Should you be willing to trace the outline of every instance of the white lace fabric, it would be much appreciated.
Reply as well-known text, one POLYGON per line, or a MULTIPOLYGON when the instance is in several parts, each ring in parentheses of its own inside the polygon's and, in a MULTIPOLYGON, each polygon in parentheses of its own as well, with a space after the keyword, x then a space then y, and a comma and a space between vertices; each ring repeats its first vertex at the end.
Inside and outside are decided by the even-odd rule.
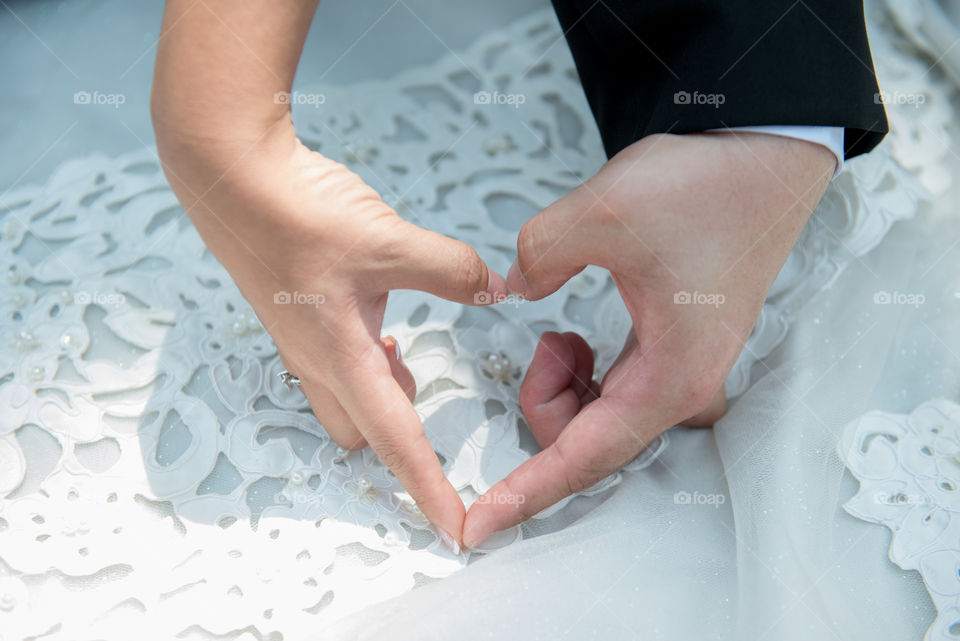
POLYGON ((875 411, 866 414, 850 424, 838 446, 838 453, 860 484, 858 493, 843 505, 846 511, 859 518, 886 526, 892 531, 888 558, 902 568, 920 572, 939 614, 925 637, 930 640, 960 637, 960 519, 960 405, 943 398, 923 403, 908 415, 875 411))
MULTIPOLYGON (((149 630, 159 638, 294 638, 463 569, 469 560, 444 548, 402 489, 370 449, 348 454, 331 442, 298 390, 286 390, 276 375, 282 368, 271 340, 220 265, 211 257, 168 188, 151 149, 112 158, 96 155, 66 162, 44 186, 16 189, 0 202, 0 253, 6 285, 0 293, 0 568, 0 639, 127 639, 131 630, 149 630)), ((492 268, 504 274, 515 255, 515 233, 527 218, 594 173, 603 161, 602 148, 555 19, 547 9, 481 40, 467 51, 385 81, 344 88, 316 87, 323 104, 294 106, 298 131, 306 144, 351 166, 406 219, 473 245, 492 268), (496 95, 524 95, 523 105, 496 102, 496 95)), ((383 333, 396 336, 418 384, 417 410, 451 481, 468 504, 533 452, 516 394, 540 332, 577 330, 595 347, 601 372, 614 360, 631 322, 607 272, 591 266, 546 300, 473 309, 410 291, 391 292, 383 333)), ((773 355, 808 302, 882 241, 894 224, 914 217, 922 200, 948 188, 948 176, 924 131, 945 131, 949 118, 947 85, 927 79, 923 108, 888 107, 895 134, 875 152, 847 164, 830 188, 774 285, 754 331, 727 382, 728 397, 738 397, 769 370, 759 361, 773 355)), ((668 442, 666 435, 644 455, 579 498, 565 501, 491 543, 491 548, 514 548, 533 535, 556 532, 617 492, 614 488, 651 466, 668 442)), ((871 32, 881 82, 890 89, 913 81, 921 62, 894 48, 882 25, 871 32)))

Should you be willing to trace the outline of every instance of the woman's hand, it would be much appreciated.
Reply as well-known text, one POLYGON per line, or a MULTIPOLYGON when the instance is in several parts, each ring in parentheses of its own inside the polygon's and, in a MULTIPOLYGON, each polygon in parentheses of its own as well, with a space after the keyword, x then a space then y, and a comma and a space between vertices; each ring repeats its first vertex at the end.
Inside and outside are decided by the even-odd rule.
POLYGON ((470 508, 464 528, 464 543, 470 547, 495 531, 517 524, 565 497, 589 487, 629 462, 660 434, 674 424, 709 426, 726 412, 723 384, 757 319, 767 293, 836 167, 831 151, 813 143, 757 133, 722 133, 651 136, 635 143, 610 160, 595 176, 533 218, 519 231, 518 258, 507 278, 512 291, 534 300, 547 296, 590 263, 609 269, 634 323, 620 355, 598 385, 593 382, 593 356, 587 343, 576 334, 544 333, 521 388, 520 400, 528 424, 543 450, 498 483, 470 508))
POLYGON ((507 295, 503 278, 490 270, 470 246, 404 221, 380 199, 377 193, 346 167, 309 150, 296 139, 290 121, 280 121, 255 142, 187 144, 175 136, 158 136, 160 154, 169 182, 211 252, 223 264, 275 342, 285 367, 301 379, 301 389, 325 429, 340 446, 355 450, 369 443, 433 523, 459 541, 464 514, 463 502, 447 480, 412 405, 415 384, 391 338, 382 342, 380 333, 388 291, 395 289, 418 289, 464 304, 474 304, 480 292, 490 292, 489 301, 507 295))
POLYGON ((417 289, 466 304, 500 299, 506 292, 505 284, 468 245, 404 222, 356 175, 342 165, 307 149, 295 136, 288 101, 277 101, 276 93, 289 91, 317 0, 288 3, 254 0, 240 3, 229 0, 167 0, 150 105, 161 163, 173 189, 210 251, 223 264, 275 342, 285 367, 301 379, 301 388, 321 423, 340 446, 354 450, 369 443, 414 499, 425 516, 449 536, 450 545, 461 537, 465 507, 447 480, 411 403, 416 388, 393 340, 379 337, 388 292, 395 288, 417 289))

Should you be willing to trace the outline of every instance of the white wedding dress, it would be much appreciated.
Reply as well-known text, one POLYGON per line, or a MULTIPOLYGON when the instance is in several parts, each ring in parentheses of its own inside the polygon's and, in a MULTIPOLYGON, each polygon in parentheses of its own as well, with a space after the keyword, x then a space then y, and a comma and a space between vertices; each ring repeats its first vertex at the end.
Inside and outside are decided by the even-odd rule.
MULTIPOLYGON (((924 96, 922 104, 887 104, 893 132, 875 152, 849 162, 834 181, 769 294, 761 317, 726 385, 732 409, 712 430, 673 429, 622 472, 489 542, 483 552, 456 557, 445 547, 370 449, 347 454, 330 441, 298 391, 284 388, 273 342, 181 212, 150 150, 111 159, 97 154, 66 163, 44 186, 17 188, 0 201, 0 259, 6 281, 0 299, 0 640, 60 639, 482 639, 946 639, 960 637, 960 405, 960 260, 952 86, 911 50, 870 2, 870 35, 883 91, 924 96)), ((603 161, 600 142, 553 14, 546 9, 484 38, 468 50, 385 81, 342 88, 305 84, 299 91, 319 98, 293 106, 298 130, 305 143, 349 165, 412 222, 464 240, 503 274, 515 255, 515 233, 528 217, 594 173, 603 161), (495 93, 525 96, 522 104, 496 100, 495 93)), ((396 336, 418 383, 417 408, 450 479, 468 504, 535 451, 517 403, 517 390, 540 333, 552 329, 580 331, 597 350, 600 369, 612 363, 630 320, 606 271, 590 267, 545 301, 472 309, 406 290, 391 294, 383 333, 396 336)))

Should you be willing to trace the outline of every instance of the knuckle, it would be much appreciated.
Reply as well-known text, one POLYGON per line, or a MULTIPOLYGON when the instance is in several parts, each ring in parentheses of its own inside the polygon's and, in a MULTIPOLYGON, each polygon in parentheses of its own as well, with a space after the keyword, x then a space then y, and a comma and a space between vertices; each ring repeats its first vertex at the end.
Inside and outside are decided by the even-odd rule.
POLYGON ((366 256, 375 258, 365 266, 362 280, 378 279, 385 273, 391 272, 403 266, 409 259, 411 248, 417 244, 417 230, 413 225, 393 214, 389 213, 378 217, 374 225, 368 226, 368 232, 353 240, 352 254, 356 256, 366 256))
POLYGON ((598 456, 589 457, 585 459, 580 454, 568 452, 566 447, 560 439, 554 443, 555 454, 561 462, 561 467, 564 471, 563 475, 566 485, 567 494, 572 495, 580 492, 594 485, 608 474, 603 460, 598 456))
POLYGON ((398 478, 404 476, 407 468, 407 462, 403 454, 403 450, 398 441, 394 438, 382 436, 376 439, 376 443, 374 449, 380 459, 398 478))
POLYGON ((408 492, 419 502, 422 498, 424 487, 421 477, 429 471, 417 468, 412 459, 411 452, 422 446, 421 441, 426 442, 429 448, 429 443, 423 433, 414 436, 412 441, 402 439, 398 434, 387 431, 374 440, 369 439, 374 445, 374 449, 380 459, 400 481, 408 492))
POLYGON ((479 255, 473 248, 464 245, 459 247, 456 260, 455 283, 464 291, 478 292, 485 291, 487 284, 487 269, 479 255))

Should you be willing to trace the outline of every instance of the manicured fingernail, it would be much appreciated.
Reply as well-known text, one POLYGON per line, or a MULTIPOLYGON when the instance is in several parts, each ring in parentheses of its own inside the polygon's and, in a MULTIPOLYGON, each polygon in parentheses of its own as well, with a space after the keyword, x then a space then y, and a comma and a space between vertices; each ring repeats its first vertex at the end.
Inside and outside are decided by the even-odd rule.
POLYGON ((445 545, 455 553, 453 554, 459 555, 461 551, 459 543, 448 533, 440 527, 436 527, 437 531, 442 542, 445 545))
POLYGON ((401 351, 400 350, 399 343, 396 338, 391 335, 387 335, 383 339, 389 342, 393 342, 395 355, 397 361, 402 361, 401 351))
POLYGON ((527 288, 527 284, 516 260, 515 259, 509 270, 507 277, 507 286, 511 293, 524 298, 527 288))
POLYGON ((465 527, 463 534, 464 549, 470 549, 482 540, 483 534, 477 532, 477 528, 469 528, 465 527))

